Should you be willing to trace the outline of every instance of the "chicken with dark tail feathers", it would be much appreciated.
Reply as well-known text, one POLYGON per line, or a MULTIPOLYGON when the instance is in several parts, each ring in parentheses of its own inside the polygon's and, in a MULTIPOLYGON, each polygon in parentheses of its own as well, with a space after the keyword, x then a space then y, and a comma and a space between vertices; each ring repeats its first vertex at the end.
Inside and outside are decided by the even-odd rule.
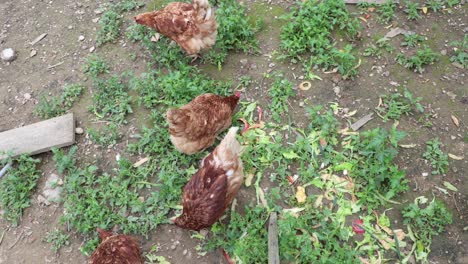
POLYGON ((167 5, 164 9, 140 14, 134 18, 136 23, 147 26, 154 29, 163 35, 173 40, 190 55, 195 56, 203 49, 207 49, 215 44, 217 33, 217 23, 215 17, 214 11, 207 0, 193 0, 192 3, 173 2, 167 5))
POLYGON ((132 236, 125 235, 120 234, 116 235, 109 231, 105 231, 99 228, 97 228, 101 242, 100 244, 92 254, 90 259, 89 264, 143 264, 144 262, 142 258, 139 246, 137 242, 132 236))
POLYGON ((237 91, 234 95, 225 97, 212 94, 204 94, 197 97, 187 104, 179 108, 174 108, 169 110, 166 115, 167 120, 169 124, 170 139, 176 149, 185 154, 193 154, 201 151, 213 145, 217 135, 231 126, 233 113, 238 103, 241 94, 237 91))
POLYGON ((197 231, 211 226, 222 216, 225 210, 233 200, 240 188, 243 182, 243 164, 240 158, 242 150, 242 148, 236 137, 239 127, 232 127, 221 142, 214 151, 205 157, 202 161, 199 169, 191 178, 184 188, 182 201, 183 209, 182 215, 173 220, 174 224, 182 228, 189 229, 197 231))

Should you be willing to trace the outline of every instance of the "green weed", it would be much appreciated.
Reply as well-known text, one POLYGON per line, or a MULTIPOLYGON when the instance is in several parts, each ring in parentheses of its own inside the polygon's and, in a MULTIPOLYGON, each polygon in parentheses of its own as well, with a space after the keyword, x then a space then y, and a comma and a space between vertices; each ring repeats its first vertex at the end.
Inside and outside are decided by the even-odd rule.
POLYGON ((108 11, 104 12, 99 21, 99 25, 100 27, 97 33, 96 40, 96 45, 100 46, 106 43, 115 41, 119 37, 120 33, 120 28, 122 24, 122 13, 136 9, 144 5, 141 2, 132 0, 125 0, 113 5, 108 5, 108 11))
POLYGON ((450 7, 452 7, 460 3, 460 0, 445 0, 445 3, 450 7))
POLYGON ((110 123, 106 125, 102 131, 98 131, 92 128, 88 129, 88 133, 91 140, 97 144, 103 146, 107 147, 108 146, 117 144, 117 142, 121 136, 118 131, 118 126, 115 122, 110 122, 110 123))
POLYGON ((424 107, 419 102, 423 99, 420 97, 415 98, 406 88, 403 93, 398 92, 388 95, 381 95, 382 102, 381 106, 377 107, 376 110, 382 117, 384 121, 388 121, 390 119, 399 120, 402 115, 409 115, 415 107, 419 112, 424 112, 424 107))
POLYGON ((295 95, 293 88, 293 84, 286 79, 281 75, 276 76, 273 82, 269 91, 269 95, 271 99, 271 103, 269 108, 271 109, 272 113, 272 117, 277 123, 281 122, 280 116, 288 112, 289 107, 288 106, 288 98, 295 95))
POLYGON ((110 72, 110 68, 106 61, 100 57, 94 54, 92 54, 86 58, 85 63, 82 68, 83 72, 86 73, 93 78, 96 79, 99 75, 108 73, 110 72))
POLYGON ((422 196, 415 199, 415 202, 409 205, 403 209, 404 222, 408 225, 408 230, 410 235, 414 241, 413 250, 416 250, 415 256, 418 261, 426 262, 429 254, 433 236, 436 236, 443 232, 446 225, 452 223, 452 215, 443 202, 434 199, 422 209, 422 205, 427 204, 427 198, 422 196))
POLYGON ((387 0, 384 4, 380 5, 377 11, 380 15, 379 16, 379 21, 386 23, 388 23, 392 21, 395 17, 395 13, 396 3, 392 0, 387 0))
POLYGON ((463 40, 461 41, 457 41, 450 43, 450 46, 452 46, 454 51, 454 56, 450 57, 450 61, 462 65, 462 67, 467 68, 468 68, 468 34, 465 34, 463 40))
POLYGON ((419 49, 415 55, 408 57, 401 53, 397 55, 396 60, 400 65, 405 66, 403 67, 416 71, 414 72, 423 73, 424 71, 424 66, 435 62, 438 60, 439 54, 436 53, 432 51, 429 47, 426 46, 422 48, 424 49, 419 49))
POLYGON ((377 40, 375 45, 371 44, 368 48, 365 49, 363 53, 364 56, 372 56, 376 57, 380 59, 383 54, 383 50, 388 51, 386 52, 391 53, 393 52, 395 48, 390 44, 388 39, 386 38, 382 38, 378 40, 377 40))
POLYGON ((353 39, 357 36, 360 25, 356 19, 352 19, 347 11, 343 1, 306 1, 302 2, 289 14, 285 18, 288 22, 282 27, 281 36, 281 48, 284 55, 279 58, 290 58, 292 63, 303 62, 307 72, 315 65, 321 66, 325 68, 337 67, 340 73, 346 77, 351 77, 357 74, 358 59, 351 53, 352 49, 352 45, 347 45, 340 51, 331 40, 332 32, 335 28, 339 28, 343 33, 344 31, 349 39, 353 39), (307 62, 303 55, 308 53, 312 53, 307 62))
POLYGON ((405 2, 406 6, 406 9, 405 7, 404 11, 407 15, 407 17, 409 20, 413 20, 420 19, 421 17, 421 15, 419 13, 419 3, 415 2, 407 1, 405 2))
POLYGON ((44 95, 42 95, 39 103, 36 107, 34 114, 39 117, 43 119, 47 119, 65 114, 73 105, 79 98, 85 88, 79 84, 71 84, 73 85, 68 85, 63 88, 63 92, 60 96, 52 97, 49 99, 44 95))
POLYGON ((68 246, 69 244, 69 239, 70 235, 68 234, 63 233, 63 231, 57 229, 57 230, 52 231, 47 233, 45 238, 45 242, 52 244, 52 249, 56 252, 58 252, 60 248, 64 246, 68 246))
POLYGON ((100 119, 106 119, 118 123, 126 123, 125 117, 129 113, 133 112, 131 105, 131 97, 128 95, 126 85, 123 81, 123 76, 118 76, 114 75, 106 80, 104 79, 95 79, 94 84, 93 105, 88 108, 93 113, 100 119))
POLYGON ((442 1, 438 0, 427 0, 426 3, 427 7, 429 7, 433 12, 437 12, 441 10, 442 10, 443 6, 444 3, 442 1))
POLYGON ((435 139, 427 141, 426 144, 426 151, 423 155, 423 157, 427 160, 431 162, 431 165, 433 169, 432 173, 433 175, 440 174, 445 174, 448 170, 448 166, 449 164, 448 159, 448 155, 441 150, 440 147, 441 143, 438 138, 435 138, 435 139))
POLYGON ((209 50, 207 54, 202 57, 203 61, 216 65, 221 68, 229 51, 253 52, 258 50, 258 41, 255 37, 256 28, 253 27, 249 22, 245 11, 245 7, 237 1, 225 0, 218 0, 217 2, 216 16, 218 24, 218 31, 216 43, 213 48, 209 50))
POLYGON ((401 46, 411 47, 415 47, 424 40, 424 37, 415 33, 411 33, 413 34, 405 34, 404 36, 404 40, 401 44, 401 46))
POLYGON ((24 210, 30 206, 30 197, 35 189, 41 172, 37 168, 37 164, 41 161, 38 159, 34 159, 26 155, 21 155, 20 157, 13 159, 7 159, 0 163, 2 167, 6 165, 6 162, 13 162, 14 164, 7 172, 0 183, 0 201, 1 207, 4 211, 3 216, 4 219, 10 222, 16 227, 22 216, 24 210))

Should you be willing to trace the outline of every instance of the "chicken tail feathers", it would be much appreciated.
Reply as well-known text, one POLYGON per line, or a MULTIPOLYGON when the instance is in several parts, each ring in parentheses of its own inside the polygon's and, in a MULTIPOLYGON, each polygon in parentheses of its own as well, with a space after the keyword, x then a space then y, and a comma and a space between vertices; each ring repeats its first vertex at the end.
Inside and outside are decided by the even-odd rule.
POLYGON ((236 135, 239 129, 239 127, 231 127, 228 132, 224 138, 218 146, 215 151, 215 154, 221 163, 222 164, 226 164, 226 165, 234 161, 238 160, 239 157, 242 149, 240 143, 236 140, 236 135))
POLYGON ((169 110, 166 114, 167 121, 168 121, 171 134, 177 134, 180 132, 184 131, 186 126, 189 122, 190 120, 190 116, 188 112, 189 111, 174 108, 169 110))

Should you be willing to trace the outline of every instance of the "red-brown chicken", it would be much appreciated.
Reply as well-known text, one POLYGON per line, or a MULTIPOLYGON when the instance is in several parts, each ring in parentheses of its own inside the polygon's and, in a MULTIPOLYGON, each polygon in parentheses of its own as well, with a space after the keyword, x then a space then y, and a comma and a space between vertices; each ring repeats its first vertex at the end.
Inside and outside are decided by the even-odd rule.
POLYGON ((92 253, 91 258, 89 262, 91 264, 143 264, 144 262, 141 256, 139 245, 135 239, 129 236, 125 235, 115 235, 111 232, 102 230, 97 228, 101 242, 97 249, 92 253))
POLYGON ((243 164, 240 158, 241 152, 241 146, 235 138, 239 127, 231 127, 225 137, 212 153, 206 156, 202 161, 199 169, 192 177, 183 189, 183 214, 174 219, 174 224, 182 228, 196 230, 198 230, 209 227, 215 223, 223 214, 225 210, 232 201, 237 193, 243 182, 243 164))
POLYGON ((231 120, 233 112, 240 98, 240 93, 236 91, 236 94, 228 97, 220 96, 212 94, 204 94, 197 97, 187 104, 177 109, 171 109, 167 112, 166 116, 169 126, 170 138, 176 149, 187 154, 193 154, 199 152, 213 144, 217 135, 224 130, 231 126, 231 120))
POLYGON ((215 44, 217 33, 217 25, 214 12, 211 8, 208 0, 193 0, 192 3, 188 3, 174 2, 167 5, 164 9, 140 14, 134 18, 136 23, 150 27, 156 30, 160 33, 170 38, 176 42, 190 55, 196 55, 202 49, 208 48, 215 44))

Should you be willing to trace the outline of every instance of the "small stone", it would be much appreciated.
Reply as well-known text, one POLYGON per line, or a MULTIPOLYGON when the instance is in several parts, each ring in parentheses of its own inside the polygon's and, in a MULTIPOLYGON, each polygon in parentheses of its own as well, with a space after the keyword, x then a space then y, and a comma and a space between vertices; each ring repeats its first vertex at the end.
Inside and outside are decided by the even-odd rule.
POLYGON ((241 59, 240 62, 243 66, 246 66, 248 62, 248 60, 246 59, 241 59))
POLYGON ((89 50, 90 53, 93 53, 95 49, 95 48, 93 45, 89 50))
POLYGON ((428 173, 427 172, 423 172, 422 175, 423 177, 427 177, 428 175, 428 173))
POLYGON ((80 35, 78 39, 80 41, 82 41, 86 38, 82 35, 80 35))
POLYGON ((76 127, 78 128, 75 128, 75 133, 80 135, 84 133, 84 129, 80 127, 76 127))
POLYGON ((11 48, 6 48, 8 49, 4 49, 1 53, 1 59, 5 62, 11 62, 15 60, 16 58, 16 52, 11 48))
POLYGON ((98 23, 100 19, 101 18, 95 18, 93 19, 92 20, 93 23, 98 23))
POLYGON ((63 188, 58 185, 59 181, 63 183, 61 180, 58 175, 52 173, 48 178, 45 184, 44 190, 42 194, 48 202, 59 202, 61 193, 63 188))
POLYGON ((31 49, 30 56, 30 57, 34 57, 37 53, 37 52, 34 48, 32 51, 31 49))
POLYGON ((441 52, 441 56, 442 54, 443 56, 447 55, 447 50, 443 49, 445 50, 441 50, 440 54, 441 52))
POLYGON ((101 9, 98 9, 94 10, 94 13, 97 14, 102 14, 103 12, 103 10, 101 9))
POLYGON ((186 254, 187 256, 188 251, 186 248, 183 252, 184 257, 186 254))
POLYGON ((23 95, 24 99, 29 100, 30 100, 32 96, 31 95, 30 93, 26 93, 23 95))
POLYGON ((386 71, 382 73, 382 76, 387 77, 391 76, 390 75, 390 72, 388 71, 386 71))
POLYGON ((42 204, 48 206, 50 205, 50 203, 44 196, 40 195, 38 195, 37 199, 39 204, 42 204))
POLYGON ((271 63, 267 66, 270 68, 276 67, 275 66, 276 64, 275 63, 271 63))
POLYGON ((68 27, 69 30, 73 29, 73 27, 74 26, 70 25, 68 27))

